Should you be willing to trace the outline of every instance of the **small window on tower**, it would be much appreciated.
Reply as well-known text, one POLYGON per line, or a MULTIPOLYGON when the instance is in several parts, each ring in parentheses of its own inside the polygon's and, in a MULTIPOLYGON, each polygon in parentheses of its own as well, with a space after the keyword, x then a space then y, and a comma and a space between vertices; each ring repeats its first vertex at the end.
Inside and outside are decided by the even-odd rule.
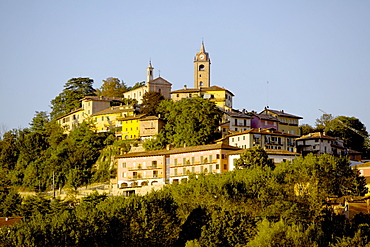
POLYGON ((200 86, 203 86, 203 82, 201 80, 200 82, 200 86))
POLYGON ((205 69, 203 64, 199 66, 199 71, 203 71, 205 69))

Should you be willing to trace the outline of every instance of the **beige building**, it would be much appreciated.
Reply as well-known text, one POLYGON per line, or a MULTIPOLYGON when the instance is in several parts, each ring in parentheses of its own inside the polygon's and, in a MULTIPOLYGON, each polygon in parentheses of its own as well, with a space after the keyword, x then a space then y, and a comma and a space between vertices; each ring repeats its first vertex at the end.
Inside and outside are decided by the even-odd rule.
POLYGON ((249 129, 249 130, 231 134, 226 137, 228 141, 229 145, 239 147, 244 149, 253 147, 258 145, 265 149, 281 150, 285 150, 291 152, 296 152, 295 144, 295 140, 299 136, 290 134, 282 133, 272 128, 267 129, 249 129))
POLYGON ((190 147, 178 148, 167 150, 150 151, 124 154, 116 157, 118 167, 117 170, 117 184, 119 188, 151 185, 155 184, 176 183, 188 179, 189 174, 212 173, 221 173, 229 170, 228 163, 226 155, 231 151, 239 150, 239 148, 230 146, 225 144, 211 144, 209 145, 196 146, 190 147))
POLYGON ((141 118, 139 122, 140 126, 139 128, 140 130, 140 137, 142 140, 151 138, 159 133, 159 132, 165 124, 163 120, 162 121, 159 117, 153 116, 148 116, 141 118))
POLYGON ((66 133, 68 133, 76 127, 80 125, 83 121, 88 120, 94 120, 90 117, 98 112, 102 111, 111 107, 111 104, 114 102, 119 103, 123 98, 110 97, 98 96, 85 96, 81 101, 82 107, 71 112, 61 117, 57 118, 58 123, 64 128, 66 133))
POLYGON ((324 133, 318 132, 310 133, 306 135, 302 136, 296 140, 296 145, 299 153, 303 155, 307 155, 308 153, 312 153, 320 155, 325 153, 330 154, 335 156, 339 156, 345 154, 344 149, 344 142, 338 138, 328 136, 324 133))

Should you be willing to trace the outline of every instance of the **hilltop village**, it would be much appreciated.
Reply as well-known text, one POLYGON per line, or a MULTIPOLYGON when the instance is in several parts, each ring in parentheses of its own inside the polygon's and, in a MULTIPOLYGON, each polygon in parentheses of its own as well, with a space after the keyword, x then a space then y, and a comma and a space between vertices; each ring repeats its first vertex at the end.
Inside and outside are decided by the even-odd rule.
POLYGON ((329 136, 324 133, 311 133, 307 135, 301 136, 299 126, 301 116, 289 113, 284 110, 274 110, 267 107, 260 112, 250 112, 233 109, 233 100, 234 94, 229 90, 221 86, 211 85, 210 75, 211 61, 203 42, 194 59, 194 88, 186 87, 172 91, 172 84, 160 76, 156 78, 152 77, 154 69, 150 61, 147 71, 145 84, 133 90, 123 93, 122 98, 98 96, 87 96, 82 99, 82 107, 58 118, 58 123, 64 127, 66 133, 88 119, 93 121, 97 132, 106 132, 114 129, 116 138, 120 140, 137 140, 142 141, 156 137, 165 124, 161 116, 152 116, 140 113, 140 109, 144 94, 151 92, 158 92, 166 99, 171 99, 175 102, 185 98, 193 98, 200 97, 213 102, 223 112, 222 121, 219 126, 219 131, 223 137, 213 143, 199 146, 185 146, 178 148, 172 148, 169 144, 165 150, 145 151, 140 144, 127 153, 116 156, 112 163, 117 169, 117 176, 111 180, 111 188, 126 195, 149 185, 161 185, 171 183, 179 183, 187 180, 190 174, 208 173, 223 173, 234 169, 236 161, 246 149, 256 146, 262 147, 275 164, 310 153, 321 154, 326 153, 336 156, 344 154, 350 155, 351 160, 361 160, 360 153, 345 148, 342 140, 329 136), (120 102, 124 99, 135 99, 138 104, 114 105, 113 102, 120 102))

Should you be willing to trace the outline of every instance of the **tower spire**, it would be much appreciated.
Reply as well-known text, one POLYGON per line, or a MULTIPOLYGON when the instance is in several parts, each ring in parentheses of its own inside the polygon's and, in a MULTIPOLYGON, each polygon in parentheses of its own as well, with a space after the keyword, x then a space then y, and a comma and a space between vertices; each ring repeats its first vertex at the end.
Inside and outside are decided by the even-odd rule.
POLYGON ((203 39, 202 38, 202 42, 200 50, 201 53, 205 53, 205 48, 203 39))
POLYGON ((149 61, 149 66, 147 68, 147 75, 146 82, 148 82, 152 80, 153 80, 153 72, 154 68, 151 63, 151 58, 149 61))

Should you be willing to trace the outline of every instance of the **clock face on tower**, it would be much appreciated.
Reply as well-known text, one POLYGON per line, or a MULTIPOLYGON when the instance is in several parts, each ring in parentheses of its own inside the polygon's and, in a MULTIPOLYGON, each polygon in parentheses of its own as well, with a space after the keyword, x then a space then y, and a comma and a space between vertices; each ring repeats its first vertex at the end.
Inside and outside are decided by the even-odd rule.
POLYGON ((198 57, 201 59, 204 59, 205 56, 202 54, 198 57))

